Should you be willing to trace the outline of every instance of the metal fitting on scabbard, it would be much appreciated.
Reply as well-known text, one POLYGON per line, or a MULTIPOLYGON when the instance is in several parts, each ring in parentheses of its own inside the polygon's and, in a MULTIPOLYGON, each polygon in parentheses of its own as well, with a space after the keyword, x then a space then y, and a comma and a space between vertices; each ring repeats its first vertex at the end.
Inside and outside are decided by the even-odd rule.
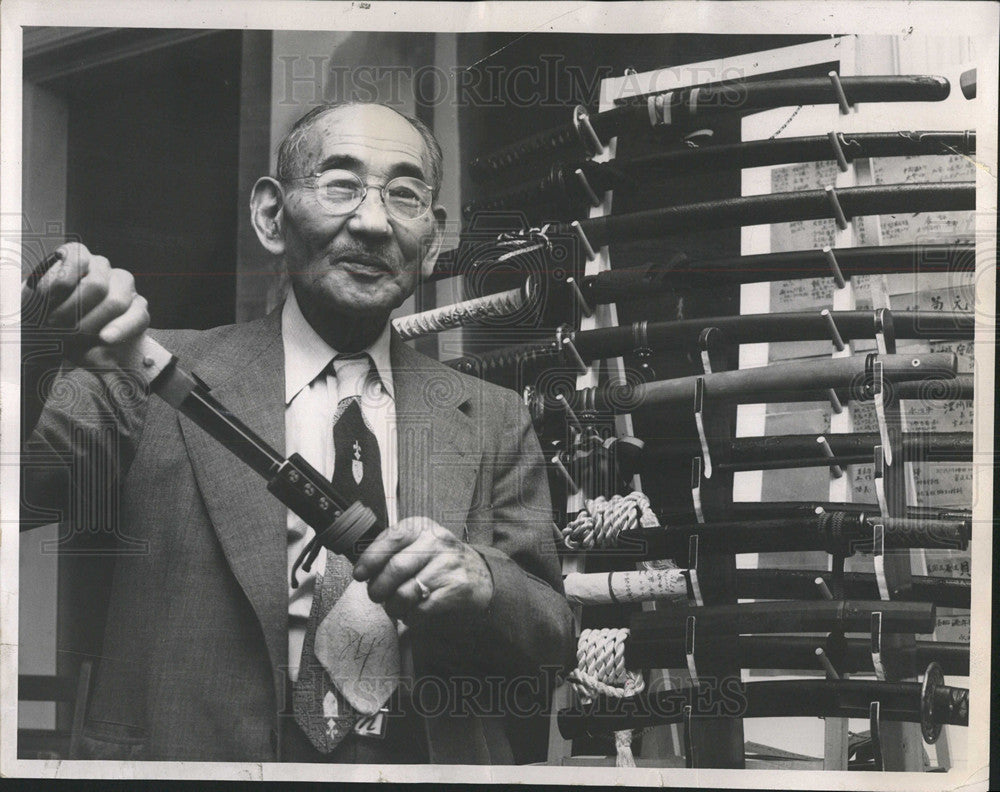
POLYGON ((296 574, 300 567, 308 572, 319 553, 324 547, 355 562, 368 544, 383 528, 372 511, 359 502, 344 504, 332 489, 329 481, 298 454, 294 454, 282 463, 267 485, 267 489, 316 530, 316 536, 308 543, 294 563, 291 575, 291 587, 297 588, 296 574))

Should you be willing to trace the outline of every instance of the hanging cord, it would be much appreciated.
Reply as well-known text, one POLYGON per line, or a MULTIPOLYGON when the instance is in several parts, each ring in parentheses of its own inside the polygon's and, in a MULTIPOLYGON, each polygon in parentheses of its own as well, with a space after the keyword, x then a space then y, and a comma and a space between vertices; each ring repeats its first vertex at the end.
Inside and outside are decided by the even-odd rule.
POLYGON ((564 543, 567 548, 575 550, 616 546, 619 534, 623 531, 633 530, 641 525, 654 525, 658 524, 647 497, 642 492, 634 491, 624 496, 614 495, 610 500, 601 496, 585 501, 585 508, 574 517, 563 530, 564 543))
MULTIPOLYGON (((578 666, 567 678, 583 704, 589 703, 598 695, 602 695, 623 698, 637 694, 644 689, 644 680, 640 672, 626 670, 624 663, 624 642, 630 632, 627 628, 583 629, 578 640, 577 658, 578 666)), ((614 732, 617 767, 636 767, 631 747, 633 731, 629 729, 614 732)))
POLYGON ((568 677, 583 704, 590 703, 598 694, 619 698, 631 696, 644 690, 644 681, 641 673, 627 670, 624 664, 624 642, 629 634, 628 628, 583 629, 578 640, 577 656, 578 666, 568 677))

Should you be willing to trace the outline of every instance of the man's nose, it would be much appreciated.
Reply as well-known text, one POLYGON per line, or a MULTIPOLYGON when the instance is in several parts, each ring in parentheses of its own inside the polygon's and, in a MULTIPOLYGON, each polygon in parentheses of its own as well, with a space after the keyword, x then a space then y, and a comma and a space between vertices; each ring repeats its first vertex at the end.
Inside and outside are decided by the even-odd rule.
POLYGON ((384 203, 379 188, 370 187, 361 203, 349 218, 349 226, 355 231, 361 233, 384 235, 390 234, 392 230, 384 203))

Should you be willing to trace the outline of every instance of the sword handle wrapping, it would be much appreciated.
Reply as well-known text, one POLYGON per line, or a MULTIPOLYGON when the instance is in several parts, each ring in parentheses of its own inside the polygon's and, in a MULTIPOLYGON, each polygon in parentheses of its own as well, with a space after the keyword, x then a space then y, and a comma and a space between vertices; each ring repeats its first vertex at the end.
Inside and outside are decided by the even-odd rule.
POLYGON ((335 491, 329 481, 299 454, 293 454, 281 464, 267 485, 268 490, 313 528, 317 534, 295 566, 304 561, 306 570, 322 546, 356 563, 361 553, 383 529, 372 511, 358 502, 348 503, 335 491))

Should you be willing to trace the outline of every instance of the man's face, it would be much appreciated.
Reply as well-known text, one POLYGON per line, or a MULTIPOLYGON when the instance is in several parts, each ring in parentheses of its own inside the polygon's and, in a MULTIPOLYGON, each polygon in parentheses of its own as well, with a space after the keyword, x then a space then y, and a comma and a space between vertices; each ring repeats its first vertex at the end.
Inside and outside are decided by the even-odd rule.
POLYGON ((333 109, 314 122, 303 141, 301 176, 334 168, 353 171, 370 187, 361 205, 350 214, 333 216, 318 202, 310 180, 293 181, 285 186, 283 221, 286 266, 296 297, 307 316, 321 316, 325 312, 368 318, 386 316, 415 290, 423 261, 437 226, 433 210, 416 219, 401 221, 388 215, 378 189, 397 176, 415 176, 430 184, 429 164, 422 137, 404 118, 386 107, 359 105, 333 109))

